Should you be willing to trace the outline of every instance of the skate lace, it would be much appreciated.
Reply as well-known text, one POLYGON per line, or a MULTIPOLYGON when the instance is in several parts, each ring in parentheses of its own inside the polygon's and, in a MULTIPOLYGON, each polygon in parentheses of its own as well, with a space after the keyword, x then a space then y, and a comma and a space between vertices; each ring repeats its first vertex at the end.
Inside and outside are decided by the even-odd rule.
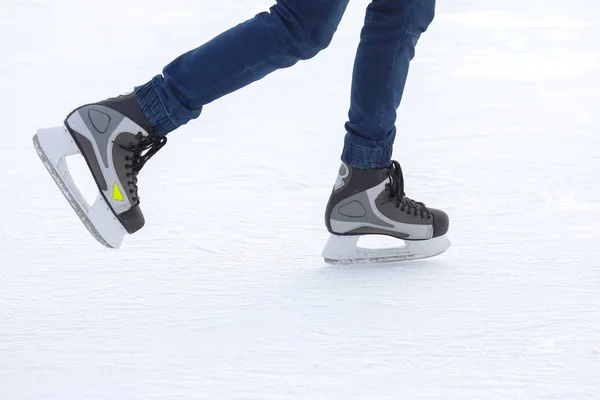
POLYGON ((130 153, 125 158, 126 162, 125 167, 129 172, 127 172, 126 177, 128 178, 129 192, 132 196, 132 200, 138 205, 140 201, 138 194, 138 188, 137 184, 138 180, 137 176, 147 161, 155 154, 166 144, 167 140, 166 136, 159 136, 149 135, 145 136, 139 131, 135 137, 139 140, 136 144, 132 143, 127 146, 119 146, 130 153))
POLYGON ((400 164, 396 161, 392 161, 392 164, 388 170, 390 182, 386 184, 386 188, 390 191, 389 199, 395 199, 396 207, 400 209, 400 211, 405 212, 409 215, 417 216, 422 219, 431 219, 432 214, 425 205, 424 203, 416 201, 407 197, 404 192, 404 182, 403 175, 400 164))

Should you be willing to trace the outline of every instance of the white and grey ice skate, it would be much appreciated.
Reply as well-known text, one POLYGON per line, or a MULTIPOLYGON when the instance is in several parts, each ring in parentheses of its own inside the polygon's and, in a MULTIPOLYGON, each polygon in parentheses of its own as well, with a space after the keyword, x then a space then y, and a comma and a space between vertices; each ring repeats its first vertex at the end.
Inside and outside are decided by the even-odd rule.
POLYGON ((151 128, 133 93, 80 107, 68 115, 64 122, 64 126, 39 130, 33 138, 34 146, 43 163, 62 192, 90 233, 103 245, 110 248, 119 248, 126 234, 132 234, 142 228, 145 222, 139 203, 137 180, 137 175, 148 159, 158 151, 166 142, 166 138, 153 135, 151 128), (67 165, 66 156, 81 154, 85 160, 98 187, 98 194, 93 204, 88 203, 75 183, 67 165))
POLYGON ((440 210, 430 208, 405 196, 403 178, 400 164, 394 160, 389 168, 362 170, 343 163, 326 209, 325 222, 331 235, 322 253, 326 262, 332 264, 343 264, 400 261, 421 259, 435 256, 449 249, 450 242, 446 235, 449 227, 449 220, 447 214, 440 210), (358 247, 358 240, 365 235, 384 235, 393 237, 402 241, 404 246, 390 248, 370 249, 358 247))

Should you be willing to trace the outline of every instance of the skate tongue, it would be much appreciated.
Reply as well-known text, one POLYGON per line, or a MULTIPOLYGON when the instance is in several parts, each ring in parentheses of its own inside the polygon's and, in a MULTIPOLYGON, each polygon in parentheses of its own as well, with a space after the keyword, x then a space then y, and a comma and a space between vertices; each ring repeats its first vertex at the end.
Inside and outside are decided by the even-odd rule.
POLYGON ((155 136, 151 134, 142 138, 135 144, 132 143, 126 150, 134 152, 132 167, 133 171, 138 172, 142 169, 146 162, 160 150, 166 144, 167 140, 166 136, 155 136))
POLYGON ((402 170, 400 165, 397 161, 393 161, 391 166, 389 168, 390 179, 391 181, 389 185, 390 189, 390 199, 396 199, 396 205, 400 207, 401 211, 405 211, 409 214, 417 215, 417 212, 420 217, 428 218, 432 215, 423 202, 418 202, 406 196, 404 189, 404 183, 402 170))
POLYGON ((392 161, 392 165, 389 167, 388 172, 390 176, 390 197, 405 197, 404 190, 404 183, 402 170, 400 164, 396 161, 392 161))
POLYGON ((424 203, 416 201, 405 196, 403 196, 401 203, 401 211, 403 208, 407 210, 409 214, 417 215, 418 212, 420 217, 430 219, 431 213, 424 203))
POLYGON ((139 169, 141 169, 149 159, 153 156, 163 147, 164 147, 167 142, 167 136, 156 136, 152 135, 150 143, 144 145, 143 149, 148 151, 143 155, 141 160, 139 169))

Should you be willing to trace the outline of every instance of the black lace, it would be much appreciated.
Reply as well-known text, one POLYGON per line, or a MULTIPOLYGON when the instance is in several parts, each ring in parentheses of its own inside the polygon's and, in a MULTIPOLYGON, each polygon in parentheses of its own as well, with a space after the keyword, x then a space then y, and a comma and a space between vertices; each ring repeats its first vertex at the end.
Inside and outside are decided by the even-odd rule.
POLYGON ((423 219, 431 219, 432 214, 425 205, 424 203, 416 201, 407 197, 404 192, 404 180, 400 164, 396 161, 392 161, 392 164, 388 170, 390 182, 385 186, 390 192, 389 199, 395 199, 396 203, 396 207, 400 209, 400 211, 405 212, 409 215, 413 215, 418 216, 423 219))
POLYGON ((166 144, 167 140, 165 136, 144 135, 140 132, 134 136, 138 139, 138 143, 131 143, 127 146, 119 146, 130 153, 125 157, 126 162, 125 167, 128 171, 126 175, 128 179, 129 191, 132 196, 132 200, 138 204, 140 203, 138 195, 138 188, 137 184, 138 180, 137 176, 147 161, 166 144))

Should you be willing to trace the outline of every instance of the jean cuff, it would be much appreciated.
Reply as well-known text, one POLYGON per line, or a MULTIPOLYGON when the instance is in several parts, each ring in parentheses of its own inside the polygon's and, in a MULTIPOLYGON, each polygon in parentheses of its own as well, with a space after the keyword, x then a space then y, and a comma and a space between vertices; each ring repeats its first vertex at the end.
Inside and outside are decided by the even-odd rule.
POLYGON ((171 119, 168 112, 161 102, 156 89, 154 86, 154 79, 145 84, 134 88, 136 97, 141 108, 151 125, 155 129, 154 133, 161 136, 164 136, 178 127, 176 125, 171 119))
POLYGON ((351 165, 356 168, 363 169, 377 169, 389 167, 391 163, 391 159, 393 148, 391 144, 383 147, 374 149, 351 143, 345 140, 341 160, 351 165))

